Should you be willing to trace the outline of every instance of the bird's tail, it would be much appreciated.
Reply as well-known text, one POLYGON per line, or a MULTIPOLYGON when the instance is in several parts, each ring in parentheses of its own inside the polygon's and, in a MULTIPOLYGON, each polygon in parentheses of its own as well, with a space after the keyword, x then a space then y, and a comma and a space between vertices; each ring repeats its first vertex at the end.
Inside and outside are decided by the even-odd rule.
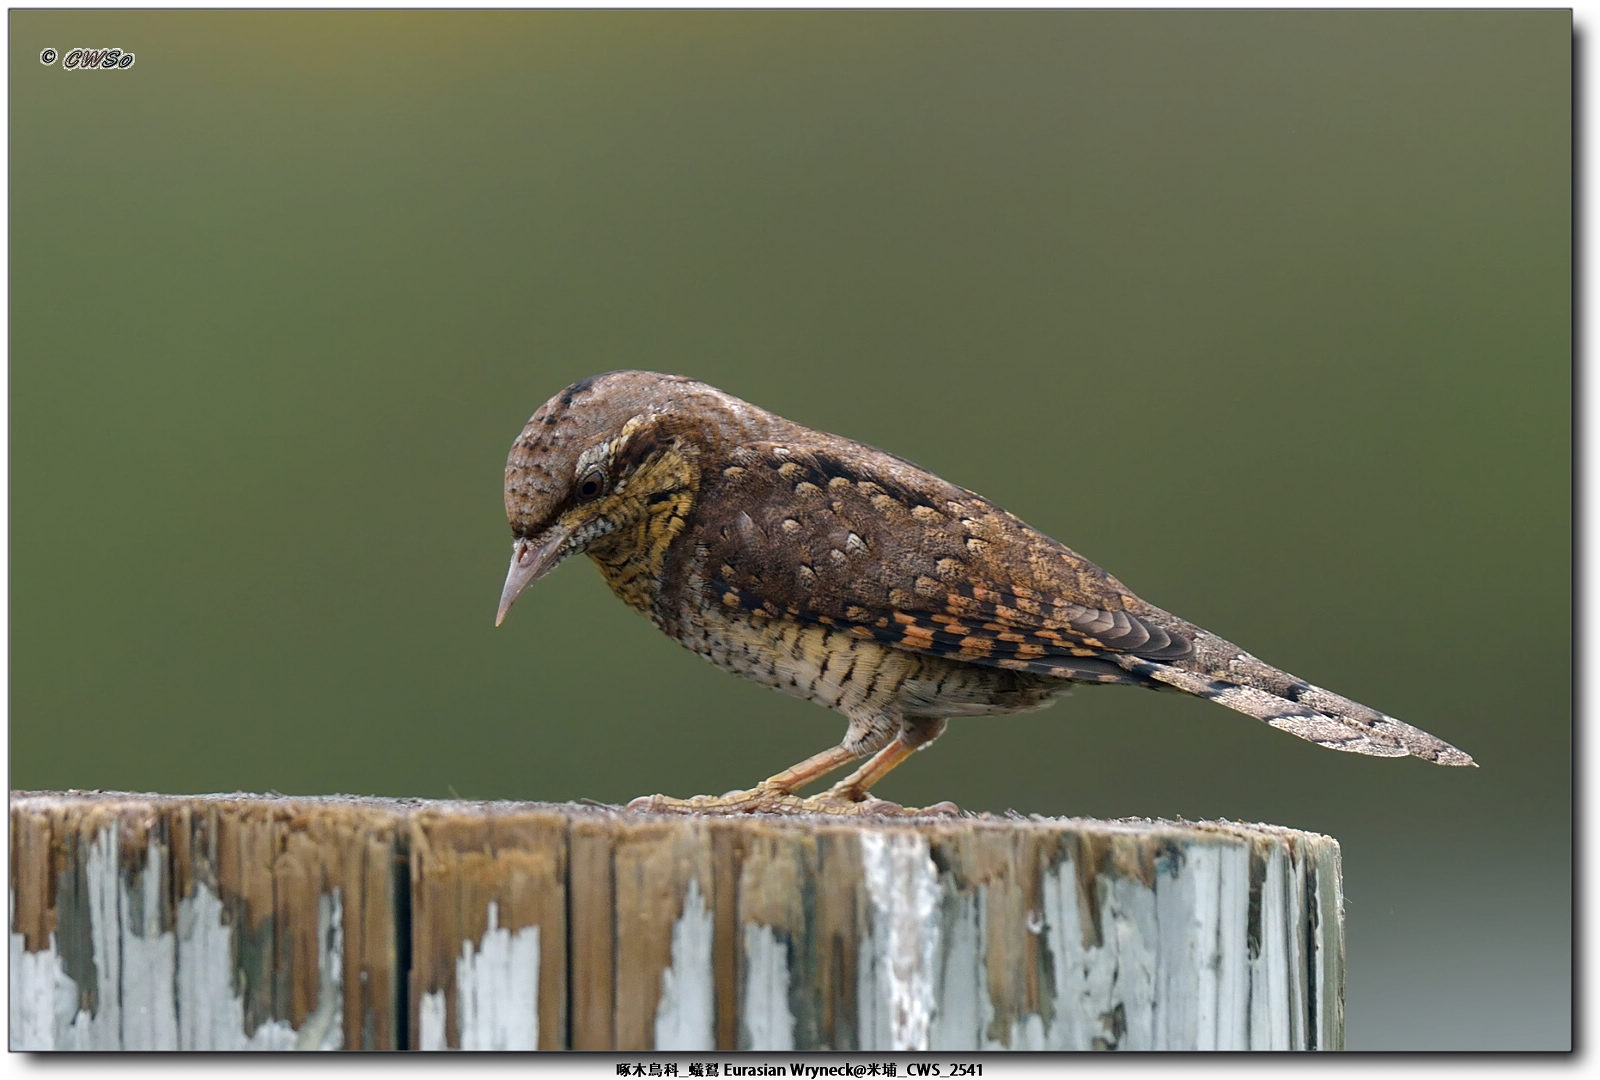
POLYGON ((1384 757, 1414 756, 1439 765, 1461 766, 1476 765, 1469 755, 1422 730, 1273 667, 1215 635, 1162 612, 1161 622, 1191 638, 1195 648, 1189 657, 1173 662, 1151 661, 1120 653, 1114 660, 1129 673, 1147 681, 1181 690, 1216 702, 1319 745, 1336 750, 1384 757))

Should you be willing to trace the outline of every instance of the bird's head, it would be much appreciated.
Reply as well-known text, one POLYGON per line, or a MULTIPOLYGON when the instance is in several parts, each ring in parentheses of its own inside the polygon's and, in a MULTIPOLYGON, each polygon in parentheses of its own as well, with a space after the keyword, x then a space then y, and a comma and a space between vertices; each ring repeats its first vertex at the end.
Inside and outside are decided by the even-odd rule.
MULTIPOLYGON (((498 626, 517 597, 530 585, 572 554, 606 554, 602 568, 644 560, 626 578, 641 589, 647 582, 652 561, 658 570, 667 545, 682 529, 697 488, 700 443, 685 403, 710 388, 678 376, 636 371, 617 371, 578 381, 547 401, 531 418, 511 447, 505 471, 505 509, 515 540, 496 620, 498 626)), ((624 594, 616 575, 606 574, 614 589, 631 603, 643 607, 643 597, 624 594)))

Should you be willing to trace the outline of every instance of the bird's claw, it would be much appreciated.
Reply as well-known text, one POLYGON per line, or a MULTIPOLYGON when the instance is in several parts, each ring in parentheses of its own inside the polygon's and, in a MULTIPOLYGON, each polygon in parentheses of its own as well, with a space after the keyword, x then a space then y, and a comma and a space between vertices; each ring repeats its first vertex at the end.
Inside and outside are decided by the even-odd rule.
POLYGON ((760 785, 750 790, 731 792, 722 796, 701 795, 680 799, 660 794, 636 797, 627 804, 627 810, 648 813, 688 815, 695 814, 724 815, 755 813, 779 815, 821 814, 831 816, 955 816, 963 813, 955 803, 946 801, 923 808, 908 807, 861 793, 832 789, 819 795, 803 798, 779 788, 760 785))
POLYGON ((928 816, 959 816, 964 812, 953 802, 945 801, 925 807, 909 807, 868 794, 861 797, 851 797, 851 793, 837 793, 830 791, 802 801, 802 812, 847 816, 917 817, 928 816))
POLYGON ((791 793, 773 786, 759 785, 749 790, 730 792, 721 796, 697 795, 684 800, 660 794, 636 797, 627 804, 628 810, 651 813, 684 814, 790 813, 798 812, 790 806, 805 801, 791 793))

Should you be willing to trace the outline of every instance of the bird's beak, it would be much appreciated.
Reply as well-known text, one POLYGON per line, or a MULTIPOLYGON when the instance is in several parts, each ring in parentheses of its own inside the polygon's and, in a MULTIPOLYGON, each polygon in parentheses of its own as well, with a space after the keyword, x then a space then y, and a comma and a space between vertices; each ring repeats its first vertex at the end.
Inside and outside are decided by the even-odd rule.
POLYGON ((554 567, 564 557, 569 531, 561 526, 554 526, 534 540, 520 538, 515 542, 509 569, 504 585, 495 622, 497 627, 502 623, 513 603, 527 587, 554 567))

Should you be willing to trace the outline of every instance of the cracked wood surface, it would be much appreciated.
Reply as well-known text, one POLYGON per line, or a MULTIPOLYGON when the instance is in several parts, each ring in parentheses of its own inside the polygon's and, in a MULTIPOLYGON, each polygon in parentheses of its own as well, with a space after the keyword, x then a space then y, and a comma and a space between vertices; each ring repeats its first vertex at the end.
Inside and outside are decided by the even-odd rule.
POLYGON ((655 816, 594 806, 323 797, 22 792, 11 794, 10 1044, 13 1049, 442 1048, 615 1050, 1171 1049, 1340 1048, 1343 1038, 1343 926, 1338 843, 1327 837, 1266 825, 971 815, 956 817, 655 816))

